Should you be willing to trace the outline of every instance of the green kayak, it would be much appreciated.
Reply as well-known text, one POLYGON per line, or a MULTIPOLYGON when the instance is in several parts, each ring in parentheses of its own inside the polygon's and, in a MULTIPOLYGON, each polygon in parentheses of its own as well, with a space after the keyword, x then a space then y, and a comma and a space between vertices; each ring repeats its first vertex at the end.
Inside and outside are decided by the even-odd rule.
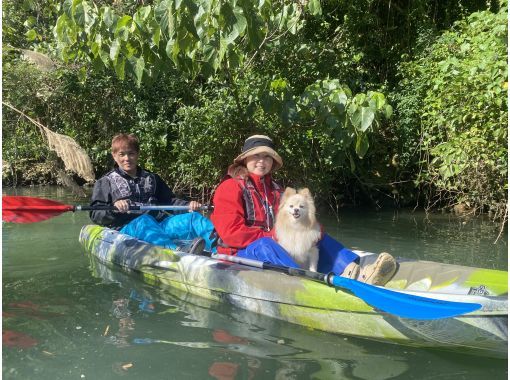
MULTIPOLYGON (((420 320, 400 317, 374 308, 352 293, 300 276, 293 276, 283 273, 167 249, 152 245, 110 229, 94 225, 87 225, 81 229, 80 242, 91 257, 107 265, 138 273, 145 282, 154 285, 162 284, 212 300, 230 303, 243 309, 318 330, 417 347, 436 348, 503 358, 507 357, 508 272, 504 271, 476 268, 425 261, 398 259, 399 267, 397 273, 385 287, 400 295, 408 295, 426 297, 432 300, 476 303, 481 305, 480 309, 454 317, 429 320, 420 320)), ((374 262, 375 255, 355 250, 361 256, 361 266, 374 262)))

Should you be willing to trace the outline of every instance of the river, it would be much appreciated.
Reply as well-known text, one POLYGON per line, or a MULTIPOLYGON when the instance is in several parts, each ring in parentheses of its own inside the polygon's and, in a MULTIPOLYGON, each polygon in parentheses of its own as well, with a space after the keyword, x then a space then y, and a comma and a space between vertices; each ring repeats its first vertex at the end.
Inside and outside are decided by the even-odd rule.
MULTIPOLYGON (((86 212, 68 212, 43 222, 28 224, 2 223, 2 296, 3 326, 2 373, 4 379, 245 379, 364 379, 368 380, 403 379, 508 379, 507 360, 471 356, 457 353, 407 347, 315 331, 175 291, 162 291, 120 271, 113 271, 89 260, 78 242, 79 230, 90 221, 86 212)), ((349 247, 375 252, 387 251, 396 256, 507 270, 508 262, 507 232, 494 244, 499 231, 497 226, 485 217, 461 219, 450 214, 429 214, 406 211, 355 210, 340 210, 339 219, 321 212, 319 217, 328 232, 349 247)), ((3 189, 4 194, 44 197, 67 203, 85 204, 88 199, 76 198, 63 188, 3 189)))

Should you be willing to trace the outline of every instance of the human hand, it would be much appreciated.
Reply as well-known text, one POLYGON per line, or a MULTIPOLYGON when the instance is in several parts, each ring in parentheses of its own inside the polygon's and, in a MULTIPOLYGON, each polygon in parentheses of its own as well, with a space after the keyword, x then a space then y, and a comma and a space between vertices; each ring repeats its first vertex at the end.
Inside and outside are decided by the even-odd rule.
POLYGON ((190 210, 190 212, 198 210, 202 205, 200 205, 202 204, 196 201, 191 201, 188 206, 189 206, 190 210))
POLYGON ((114 205, 120 213, 125 213, 129 211, 129 201, 125 199, 122 199, 115 202, 114 205))

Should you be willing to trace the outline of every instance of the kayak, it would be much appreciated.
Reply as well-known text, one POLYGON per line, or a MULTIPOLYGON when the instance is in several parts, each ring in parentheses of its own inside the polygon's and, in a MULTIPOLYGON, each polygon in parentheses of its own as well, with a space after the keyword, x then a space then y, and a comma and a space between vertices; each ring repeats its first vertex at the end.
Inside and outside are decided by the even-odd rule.
MULTIPOLYGON (((239 308, 310 328, 328 332, 417 347, 443 349, 471 354, 507 358, 508 336, 507 330, 508 314, 508 273, 503 271, 416 260, 397 258, 398 270, 384 288, 395 291, 399 295, 416 295, 437 300, 479 303, 480 309, 453 317, 428 320, 405 318, 376 309, 352 293, 302 276, 296 276, 200 255, 194 255, 153 245, 110 229, 95 225, 87 225, 82 228, 79 240, 88 255, 111 268, 119 268, 139 275, 147 284, 169 286, 185 292, 219 302, 227 302, 239 308)), ((375 260, 376 255, 361 251, 353 251, 361 256, 361 266, 367 265, 375 260)))

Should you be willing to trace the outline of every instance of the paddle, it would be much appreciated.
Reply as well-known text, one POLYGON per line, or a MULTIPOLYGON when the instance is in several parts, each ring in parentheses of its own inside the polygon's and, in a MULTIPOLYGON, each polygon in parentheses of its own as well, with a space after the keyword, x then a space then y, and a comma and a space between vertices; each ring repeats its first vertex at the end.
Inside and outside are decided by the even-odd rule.
POLYGON ((480 309, 481 305, 477 303, 467 303, 441 300, 408 294, 361 282, 356 280, 338 276, 332 273, 325 274, 294 268, 275 265, 255 260, 220 254, 213 254, 212 258, 233 262, 254 267, 286 273, 290 275, 305 277, 325 283, 330 286, 349 290, 350 291, 365 302, 375 308, 398 316, 404 318, 409 318, 423 320, 429 320, 453 317, 474 311, 480 309))
MULTIPOLYGON (((99 206, 77 205, 68 205, 48 199, 23 196, 2 196, 2 220, 6 222, 21 223, 32 223, 42 221, 56 216, 68 211, 116 210, 115 206, 99 206)), ((145 206, 130 206, 129 210, 147 211, 150 210, 159 210, 180 211, 189 210, 189 206, 161 205, 149 205, 145 206)), ((208 206, 204 206, 199 209, 204 210, 208 209, 208 206)))

